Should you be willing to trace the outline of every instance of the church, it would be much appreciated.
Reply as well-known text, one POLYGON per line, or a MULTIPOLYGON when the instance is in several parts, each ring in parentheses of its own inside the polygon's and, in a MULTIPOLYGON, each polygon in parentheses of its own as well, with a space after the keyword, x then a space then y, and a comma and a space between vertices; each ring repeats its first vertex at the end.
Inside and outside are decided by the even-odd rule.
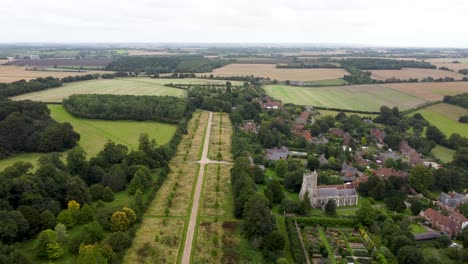
POLYGON ((310 173, 305 173, 303 176, 303 180, 301 189, 299 195, 300 200, 303 201, 307 192, 307 197, 310 201, 311 206, 318 208, 323 208, 329 200, 334 199, 337 207, 346 206, 352 206, 358 204, 358 196, 356 191, 352 183, 348 183, 337 185, 329 185, 317 186, 317 174, 315 171, 310 173))

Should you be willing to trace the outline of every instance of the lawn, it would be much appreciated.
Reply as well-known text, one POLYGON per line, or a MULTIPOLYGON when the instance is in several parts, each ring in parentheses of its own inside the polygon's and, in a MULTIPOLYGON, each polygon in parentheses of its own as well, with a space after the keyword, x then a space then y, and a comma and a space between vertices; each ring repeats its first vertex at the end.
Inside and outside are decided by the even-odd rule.
MULTIPOLYGON (((32 100, 37 100, 47 102, 62 102, 62 100, 74 94, 107 94, 130 95, 176 96, 179 97, 184 97, 186 94, 185 90, 172 88, 163 85, 166 84, 172 83, 185 84, 223 84, 227 81, 217 80, 195 79, 164 79, 142 78, 122 78, 118 79, 104 79, 85 81, 75 82, 66 84, 62 87, 49 89, 41 91, 24 94, 10 98, 16 100, 23 100, 27 99, 32 100)), ((240 82, 230 82, 236 85, 243 84, 240 82)))
POLYGON ((300 105, 308 105, 343 109, 367 111, 378 111, 382 105, 386 105, 390 107, 396 106, 403 110, 411 108, 424 103, 425 101, 416 97, 409 95, 378 85, 360 85, 313 88, 288 86, 284 85, 268 85, 263 87, 268 95, 274 98, 279 99, 284 103, 292 103, 300 105))
MULTIPOLYGON (((121 121, 95 120, 78 118, 74 117, 69 113, 60 105, 48 105, 52 118, 59 122, 68 122, 73 126, 74 130, 80 134, 80 139, 79 144, 88 153, 88 158, 96 155, 103 147, 106 142, 111 140, 116 143, 125 145, 130 149, 137 149, 139 136, 142 133, 147 133, 150 137, 155 139, 158 145, 166 144, 172 137, 176 130, 176 126, 168 124, 151 121, 121 121)), ((35 164, 38 158, 45 154, 39 153, 28 153, 14 156, 0 161, 0 171, 6 167, 11 165, 18 161, 27 161, 35 164)))
POLYGON ((438 158, 445 163, 450 162, 453 160, 453 157, 456 151, 442 146, 441 145, 437 145, 432 151, 432 154, 436 157, 438 158))
POLYGON ((412 234, 416 234, 427 233, 428 231, 422 226, 418 224, 410 224, 410 227, 412 234))
POLYGON ((463 115, 468 115, 468 110, 464 109, 460 107, 442 103, 425 108, 418 111, 420 113, 433 125, 437 127, 448 137, 453 133, 457 133, 463 136, 468 137, 468 124, 459 123, 458 118, 463 115))

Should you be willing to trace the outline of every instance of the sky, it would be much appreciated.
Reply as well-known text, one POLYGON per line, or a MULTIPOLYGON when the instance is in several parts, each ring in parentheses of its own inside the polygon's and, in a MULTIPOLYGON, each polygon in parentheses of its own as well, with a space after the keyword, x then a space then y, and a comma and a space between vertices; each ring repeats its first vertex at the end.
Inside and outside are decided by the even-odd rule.
POLYGON ((301 43, 415 47, 451 47, 468 48, 468 1, 462 0, 277 0, 172 0, 166 1, 152 0, 2 0, 2 13, 0 17, 0 43, 20 42, 101 43, 123 42, 216 43, 301 43))

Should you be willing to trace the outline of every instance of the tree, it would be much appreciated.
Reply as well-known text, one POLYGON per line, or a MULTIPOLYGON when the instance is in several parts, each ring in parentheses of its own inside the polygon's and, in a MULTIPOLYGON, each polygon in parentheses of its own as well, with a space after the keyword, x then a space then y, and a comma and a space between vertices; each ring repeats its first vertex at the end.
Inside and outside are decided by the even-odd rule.
POLYGON ((122 211, 126 214, 128 220, 130 225, 132 225, 136 222, 137 218, 137 217, 135 213, 132 209, 127 207, 123 207, 122 211))
POLYGON ((131 181, 130 182, 128 189, 130 194, 132 195, 135 194, 136 190, 139 189, 145 191, 148 185, 149 185, 148 178, 146 174, 142 169, 138 169, 135 173, 131 181))
POLYGON ((117 211, 113 213, 111 219, 111 231, 115 232, 116 231, 125 231, 129 228, 130 224, 130 222, 125 213, 121 211, 117 211))
POLYGON ((356 211, 356 216, 359 221, 360 222, 364 225, 369 226, 374 222, 376 215, 375 211, 367 200, 362 203, 361 208, 356 211))
POLYGON ((254 181, 257 184, 261 184, 265 183, 265 174, 263 170, 257 165, 254 165, 252 169, 252 173, 254 181))
POLYGON ((57 242, 61 244, 64 244, 68 239, 67 229, 65 225, 61 223, 58 223, 55 228, 56 238, 57 238, 57 242))
POLYGON ((404 211, 406 208, 406 206, 404 202, 405 200, 404 194, 399 191, 392 191, 386 195, 386 197, 384 200, 385 204, 389 210, 394 211, 399 213, 404 211))
POLYGON ((426 138, 429 140, 433 140, 437 143, 440 144, 444 139, 445 141, 446 137, 441 130, 434 126, 431 125, 427 127, 426 132, 426 138))
POLYGON ((262 247, 267 250, 270 251, 279 251, 283 249, 285 245, 285 239, 281 234, 279 231, 276 230, 272 232, 267 236, 266 236, 262 244, 262 247))
POLYGON ((424 262, 424 258, 421 252, 417 247, 413 246, 404 246, 398 250, 397 255, 398 263, 401 264, 420 264, 424 262))
POLYGON ((273 180, 268 184, 267 189, 271 191, 271 197, 268 198, 271 202, 275 204, 279 204, 284 198, 285 196, 283 192, 281 184, 276 180, 273 180))
POLYGON ((56 219, 54 214, 48 210, 44 210, 40 215, 40 220, 42 228, 43 229, 50 229, 55 227, 56 223, 56 219))
POLYGON ((419 213, 420 213, 422 209, 422 205, 418 200, 414 200, 411 205, 410 209, 414 216, 419 215, 419 213))
POLYGON ((67 227, 72 227, 75 225, 76 221, 72 216, 68 210, 64 210, 58 215, 57 220, 57 222, 60 223, 64 224, 67 227))
POLYGON ((98 183, 96 184, 94 184, 89 187, 89 192, 91 196, 91 200, 94 201, 98 201, 98 200, 102 199, 104 188, 105 188, 102 184, 98 183))
POLYGON ((361 139, 361 145, 365 146, 366 144, 367 146, 367 141, 366 137, 363 136, 361 139))
POLYGON ((71 200, 75 200, 80 203, 83 204, 89 202, 90 199, 89 190, 86 185, 86 184, 82 179, 77 176, 76 176, 69 179, 66 184, 66 200, 70 201, 71 200))
POLYGON ((87 204, 85 204, 80 211, 77 217, 77 222, 80 224, 85 224, 93 221, 94 219, 94 211, 92 208, 92 207, 87 204))
POLYGON ((136 209, 136 213, 141 216, 143 208, 144 207, 143 202, 143 194, 140 189, 137 189, 135 193, 134 200, 134 208, 136 209))
POLYGON ((461 235, 461 237, 463 242, 463 246, 464 248, 468 248, 468 227, 466 227, 462 230, 461 235))
POLYGON ((328 200, 324 208, 325 212, 328 216, 336 216, 336 203, 334 199, 329 199, 331 200, 328 200))
POLYGON ((40 233, 36 241, 36 248, 35 246, 36 253, 38 257, 50 260, 54 260, 60 258, 63 254, 63 250, 57 242, 55 231, 54 231, 50 229, 46 229, 40 233))
POLYGON ((413 245, 413 241, 412 241, 407 237, 403 235, 399 235, 401 236, 396 236, 392 238, 390 249, 396 254, 402 247, 407 246, 411 246, 413 245))
POLYGON ((88 167, 88 164, 86 160, 86 152, 80 146, 76 146, 78 147, 75 147, 67 153, 66 162, 67 160, 67 168, 70 174, 73 175, 80 175, 85 173, 88 167))
POLYGON ((125 233, 120 231, 116 231, 118 232, 114 232, 108 236, 105 240, 105 243, 109 244, 116 253, 123 251, 131 245, 131 239, 128 234, 125 233))
POLYGON ((419 192, 423 192, 429 189, 432 185, 434 181, 433 175, 430 169, 426 168, 423 164, 419 164, 415 166, 415 167, 411 172, 409 179, 410 185, 414 188, 419 192))
POLYGON ((111 188, 107 186, 108 187, 105 187, 103 191, 102 200, 106 202, 112 202, 114 199, 114 193, 111 188))
POLYGON ((307 166, 308 169, 313 171, 319 168, 320 167, 320 163, 318 159, 314 156, 313 155, 309 155, 308 157, 307 166))
POLYGON ((100 241, 104 238, 104 232, 103 228, 98 222, 94 221, 93 222, 86 224, 83 228, 84 232, 81 234, 83 234, 83 238, 82 242, 86 244, 92 244, 96 243, 100 241))
POLYGON ((126 182, 126 176, 124 171, 121 166, 121 165, 117 164, 113 166, 112 166, 109 172, 105 174, 102 180, 102 184, 109 187, 115 192, 121 191, 125 188, 126 182))
POLYGON ((284 178, 287 171, 288 164, 287 163, 285 160, 278 160, 276 164, 275 171, 277 176, 283 178, 284 178))
POLYGON ((247 238, 264 237, 272 231, 274 227, 273 218, 270 209, 268 208, 266 199, 262 195, 256 194, 251 196, 245 205, 244 215, 243 229, 247 238))
POLYGON ((107 260, 102 254, 98 247, 94 245, 81 245, 80 247, 78 256, 77 261, 78 264, 104 264, 108 263, 107 260))

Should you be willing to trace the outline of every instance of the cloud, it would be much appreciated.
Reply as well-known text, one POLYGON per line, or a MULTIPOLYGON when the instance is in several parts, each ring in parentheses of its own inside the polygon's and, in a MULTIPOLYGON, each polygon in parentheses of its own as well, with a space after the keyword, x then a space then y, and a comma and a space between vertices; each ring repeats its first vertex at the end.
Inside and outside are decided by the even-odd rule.
POLYGON ((434 0, 414 0, 410 1, 396 0, 330 0, 326 1, 296 0, 174 0, 170 1, 152 0, 41 0, 4 0, 6 8, 0 17, 1 42, 224 42, 240 43, 238 42, 327 43, 358 44, 393 46, 437 46, 468 47, 468 37, 465 26, 465 17, 468 12, 468 2, 457 0, 438 1, 434 0))

